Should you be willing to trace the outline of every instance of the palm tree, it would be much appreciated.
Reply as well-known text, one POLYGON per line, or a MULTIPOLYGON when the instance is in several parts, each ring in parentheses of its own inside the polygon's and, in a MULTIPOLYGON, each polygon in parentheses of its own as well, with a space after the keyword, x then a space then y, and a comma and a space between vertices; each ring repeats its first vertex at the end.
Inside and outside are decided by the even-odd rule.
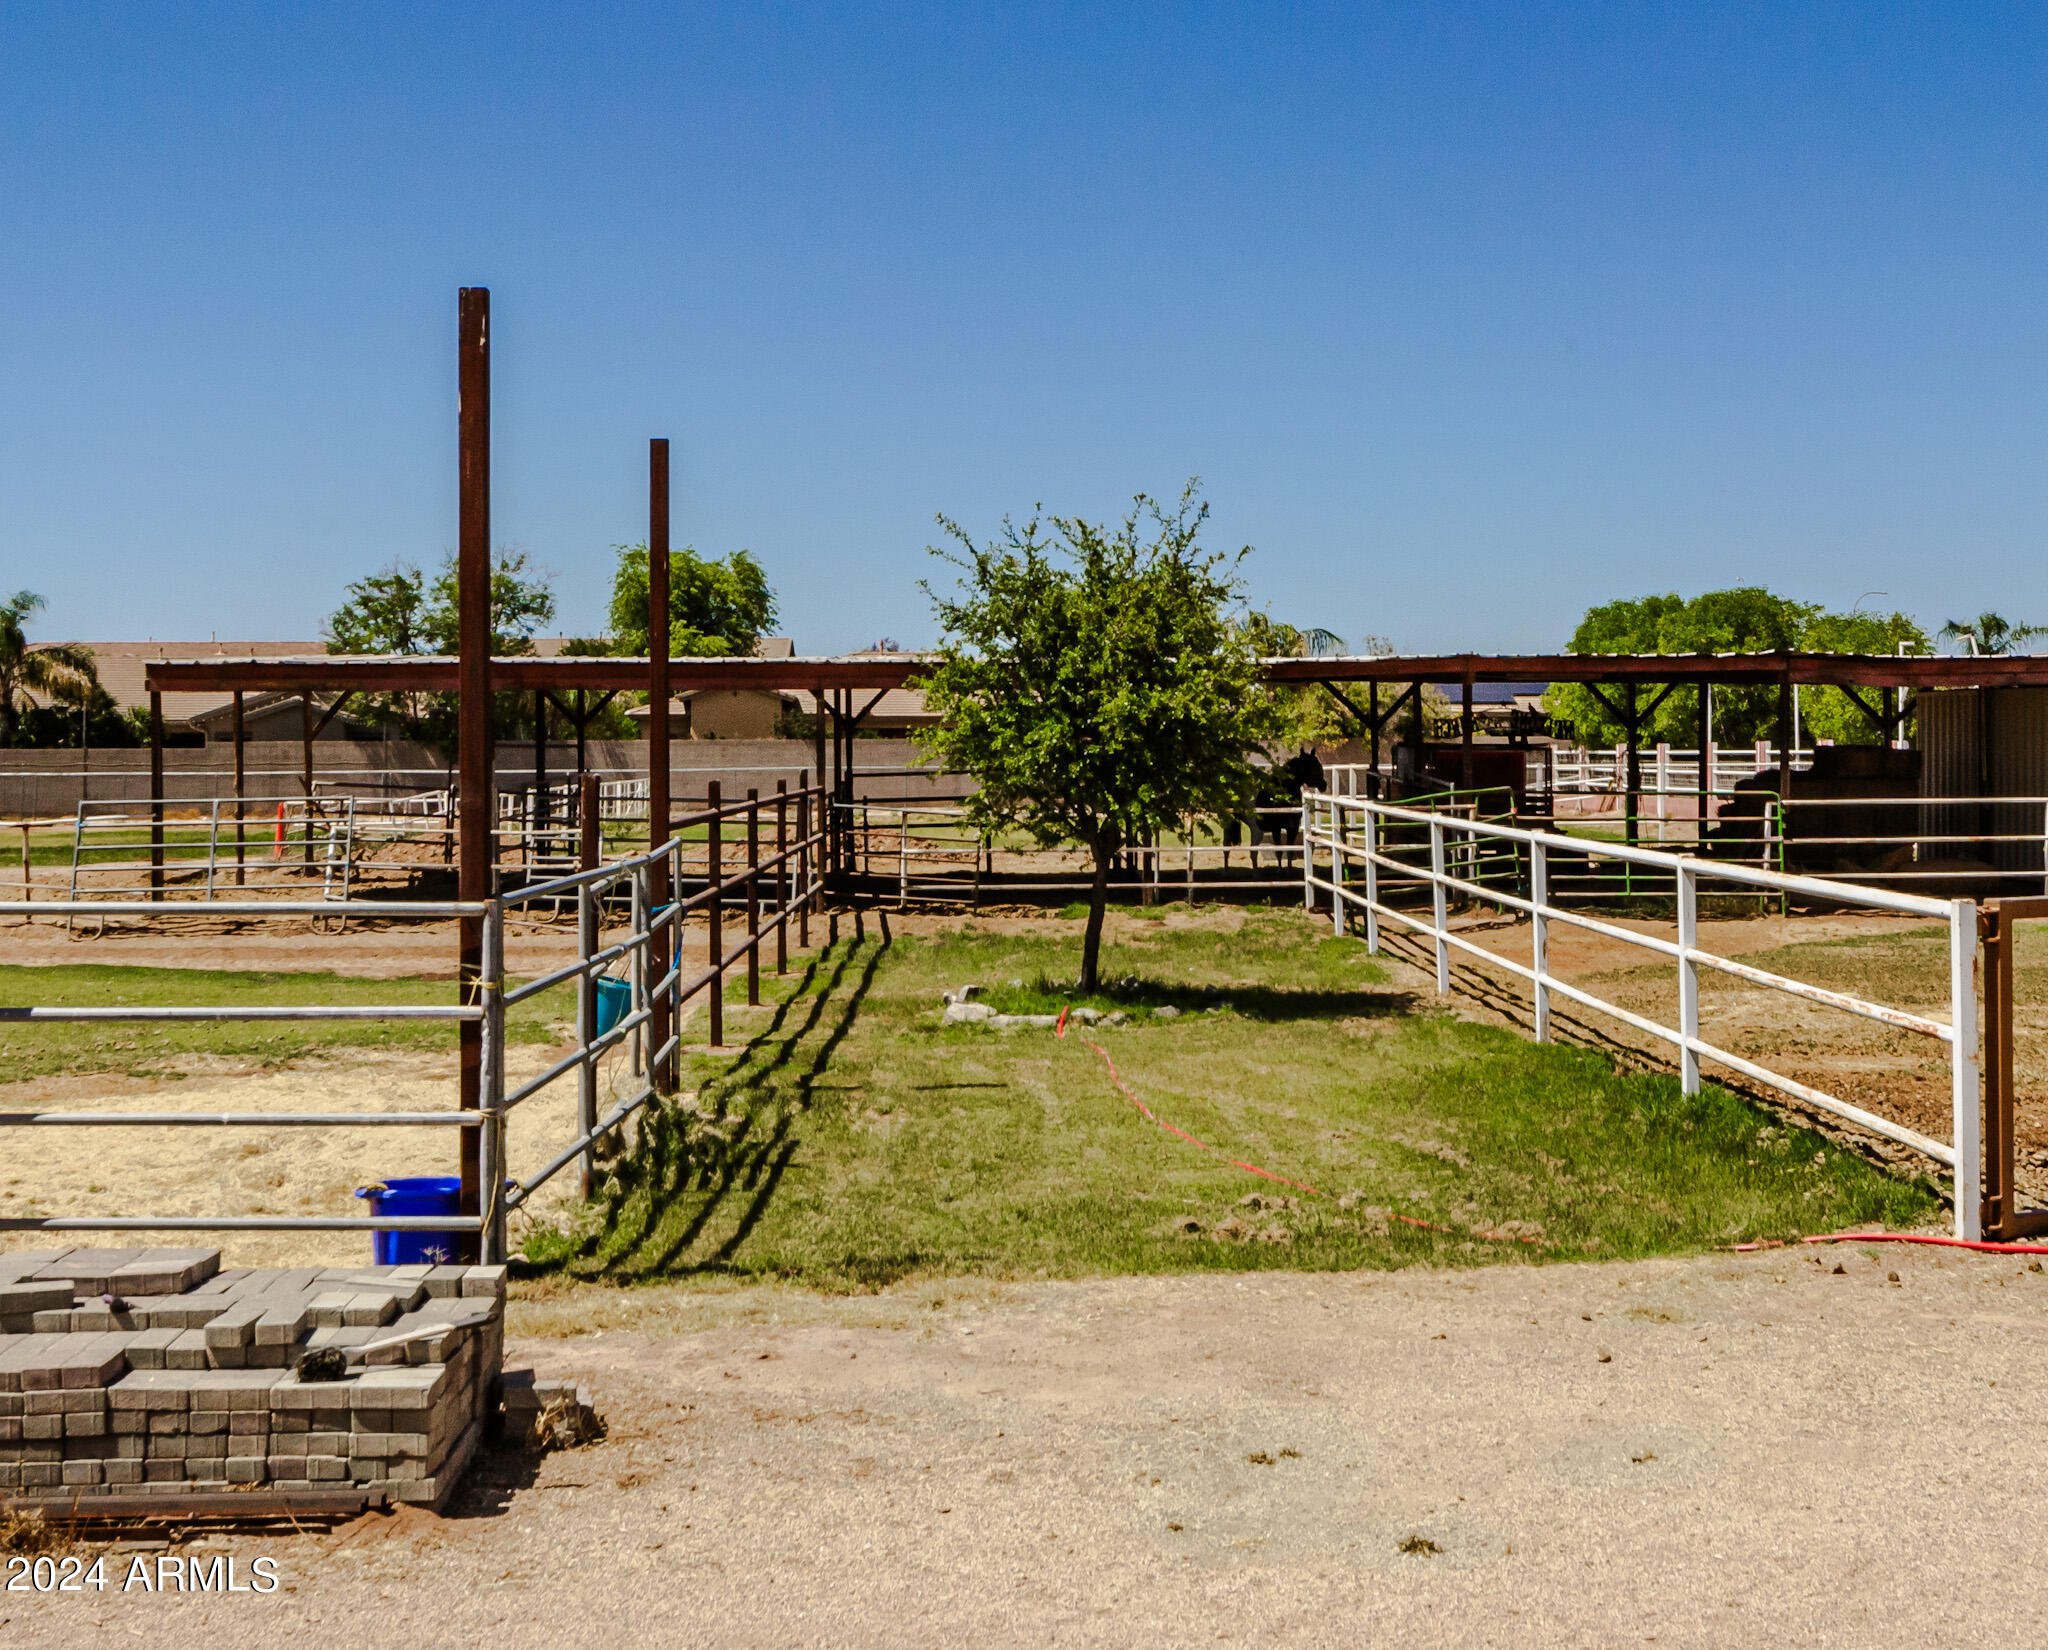
POLYGON ((1974 655, 2004 655, 2017 651, 2020 644, 2037 636, 2048 635, 2048 627, 2012 623, 1994 612, 1984 612, 1971 622, 1946 621, 1938 634, 1941 640, 1968 640, 1974 655))
POLYGON ((24 621, 45 605, 42 597, 24 589, 0 604, 0 745, 14 743, 19 722, 19 700, 39 695, 77 700, 97 686, 96 665, 90 649, 76 644, 54 643, 31 647, 25 636, 24 621))

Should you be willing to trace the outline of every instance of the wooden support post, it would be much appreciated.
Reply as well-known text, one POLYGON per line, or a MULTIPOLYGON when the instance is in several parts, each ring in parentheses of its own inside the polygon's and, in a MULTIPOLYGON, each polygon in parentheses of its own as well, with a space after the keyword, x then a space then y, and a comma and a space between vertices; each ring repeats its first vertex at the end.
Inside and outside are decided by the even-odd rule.
POLYGON ((1379 683, 1375 680, 1368 684, 1369 703, 1368 735, 1370 742, 1369 756, 1368 797, 1376 799, 1381 795, 1380 778, 1380 739, 1383 726, 1379 711, 1379 683))
POLYGON ((1640 742, 1640 720, 1638 690, 1635 680, 1631 678, 1624 683, 1624 724, 1626 740, 1625 773, 1625 840, 1631 846, 1638 845, 1641 779, 1640 742))
MULTIPOLYGON (((669 442, 658 437, 649 442, 649 562, 648 627, 649 665, 648 765, 650 853, 668 841, 671 834, 669 720, 669 561, 669 442)), ((659 992, 650 1005, 650 1046, 657 1051, 669 1041, 671 1022, 669 994, 659 992)), ((650 868, 650 901, 657 914, 672 900, 668 857, 656 857, 650 868)), ((680 936, 680 919, 669 930, 670 940, 659 956, 649 958, 657 980, 667 974, 680 936)), ((652 1078, 658 1094, 673 1092, 674 1060, 656 1060, 652 1078)))
POLYGON ((579 870, 594 870, 599 863, 601 850, 601 823, 597 775, 586 773, 580 775, 578 792, 579 870))
MULTIPOLYGON (((545 691, 537 688, 534 693, 534 805, 531 823, 536 830, 546 830, 551 822, 551 811, 547 785, 547 701, 545 691)), ((533 844, 531 853, 538 855, 538 844, 533 844)))
POLYGON ((787 943, 790 887, 791 883, 788 856, 788 788, 786 779, 778 779, 776 790, 776 831, 775 848, 776 974, 781 976, 787 973, 787 943))
POLYGON ((1698 787, 1699 793, 1697 815, 1696 842, 1704 845, 1711 822, 1714 780, 1712 754, 1710 700, 1712 682, 1702 682, 1699 688, 1696 722, 1698 787))
POLYGON ((243 692, 237 689, 232 696, 233 779, 235 802, 235 855, 236 861, 235 882, 238 887, 245 885, 245 853, 246 735, 243 692))
POLYGON ((707 963, 712 975, 708 987, 709 1043, 714 1050, 723 1046, 723 998, 722 883, 721 851, 722 823, 719 814, 722 804, 722 787, 715 778, 707 784, 707 889, 706 914, 708 931, 707 963))
POLYGON ((164 838, 164 736, 160 692, 152 690, 149 695, 151 785, 150 874, 151 900, 160 901, 163 896, 164 838))
POLYGON ((1461 742, 1461 788, 1471 790, 1474 786, 1474 676, 1467 671, 1462 682, 1460 734, 1461 742))
POLYGON ((1796 735, 1793 724, 1792 687, 1790 672, 1782 674, 1779 682, 1776 724, 1779 749, 1779 794, 1781 802, 1790 798, 1792 783, 1792 747, 1796 735))
MULTIPOLYGON (((489 292, 483 288, 464 288, 459 297, 458 769, 459 778, 458 896, 465 902, 489 900, 496 823, 491 704, 489 292)), ((480 1110, 484 1096, 483 1025, 466 1019, 459 1023, 459 1103, 464 1110, 480 1110)), ((460 919, 458 981, 461 1000, 470 1005, 482 1002, 485 919, 474 916, 460 919)), ((480 1128, 458 1129, 460 1145, 461 1214, 481 1215, 480 1128)))
POLYGON ((586 708, 586 691, 580 687, 575 692, 575 767, 579 796, 581 795, 581 783, 587 768, 587 724, 590 713, 586 708))
POLYGON ((759 897, 760 833, 760 805, 757 787, 747 789, 746 841, 748 870, 747 883, 747 917, 749 938, 747 976, 749 1007, 760 1007, 759 980, 760 902, 759 897))

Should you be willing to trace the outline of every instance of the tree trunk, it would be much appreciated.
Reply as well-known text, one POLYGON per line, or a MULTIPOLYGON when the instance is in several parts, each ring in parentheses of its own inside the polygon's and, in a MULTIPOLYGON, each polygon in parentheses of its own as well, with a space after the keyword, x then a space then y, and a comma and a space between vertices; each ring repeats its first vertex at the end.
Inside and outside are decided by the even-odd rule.
POLYGON ((1100 944, 1106 909, 1109 869, 1115 853, 1113 844, 1105 840, 1096 842, 1092 849, 1094 866, 1079 988, 1083 994, 1093 993, 1098 988, 1100 944))

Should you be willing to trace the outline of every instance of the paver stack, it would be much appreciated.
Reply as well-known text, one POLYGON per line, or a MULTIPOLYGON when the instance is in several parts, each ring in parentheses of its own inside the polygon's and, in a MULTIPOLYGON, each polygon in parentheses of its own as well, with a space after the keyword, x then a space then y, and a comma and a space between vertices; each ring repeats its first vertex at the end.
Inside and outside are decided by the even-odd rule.
POLYGON ((502 1361, 504 1268, 454 1265, 225 1270, 215 1249, 145 1249, 76 1249, 0 1254, 0 1499, 66 1499, 97 1494, 196 1494, 262 1486, 275 1493, 363 1487, 399 1501, 442 1503, 483 1435, 502 1361), (340 1379, 302 1379, 303 1354, 327 1347, 342 1355, 340 1379))

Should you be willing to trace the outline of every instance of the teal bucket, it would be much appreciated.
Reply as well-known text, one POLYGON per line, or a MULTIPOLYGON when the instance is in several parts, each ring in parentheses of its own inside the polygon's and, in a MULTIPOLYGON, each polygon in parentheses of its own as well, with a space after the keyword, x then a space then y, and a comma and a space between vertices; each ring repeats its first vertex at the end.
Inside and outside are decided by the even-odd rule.
POLYGON ((628 980, 607 976, 599 976, 595 982, 596 992, 594 1037, 602 1037, 610 1033, 630 1011, 632 998, 632 986, 628 980))

